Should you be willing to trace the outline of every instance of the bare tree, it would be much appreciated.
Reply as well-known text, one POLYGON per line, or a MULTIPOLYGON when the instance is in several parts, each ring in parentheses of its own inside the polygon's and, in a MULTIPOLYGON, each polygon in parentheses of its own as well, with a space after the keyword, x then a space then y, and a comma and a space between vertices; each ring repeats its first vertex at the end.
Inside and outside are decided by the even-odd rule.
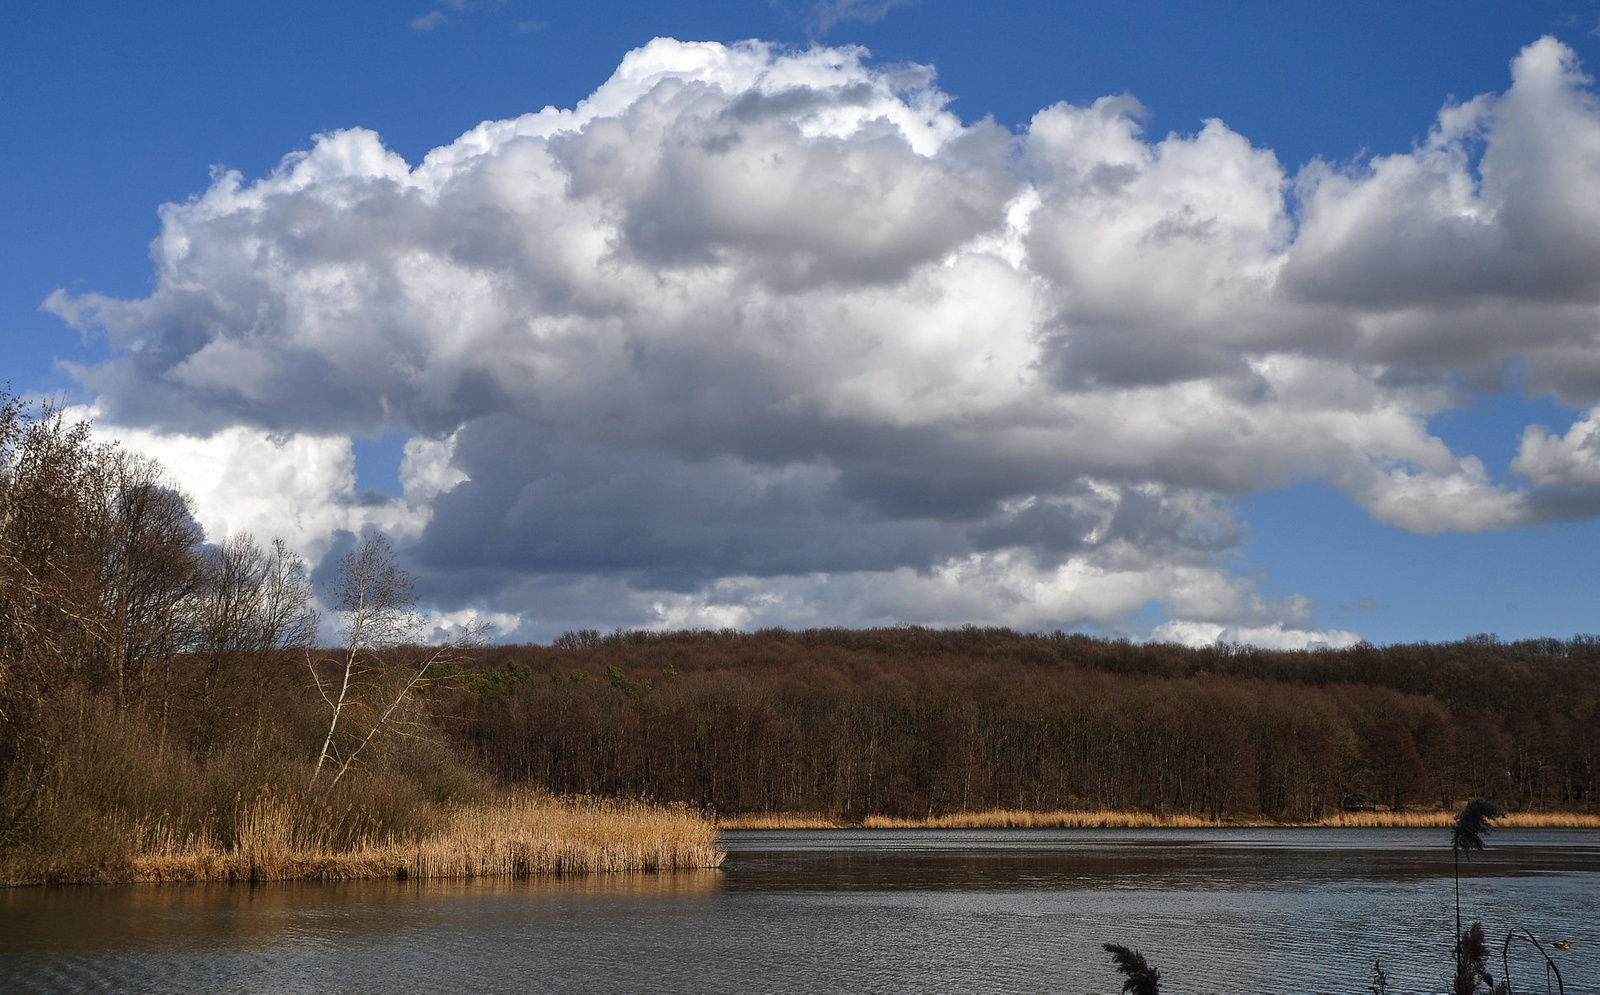
POLYGON ((0 389, 0 661, 4 662, 0 685, 16 689, 29 663, 47 658, 72 673, 83 666, 88 645, 102 638, 94 579, 97 567, 84 540, 93 531, 100 475, 113 450, 91 442, 88 423, 68 424, 57 408, 47 404, 36 410, 0 389))
POLYGON ((27 404, 0 388, 0 799, 0 847, 21 824, 47 770, 59 759, 50 728, 61 728, 60 705, 77 692, 108 692, 119 706, 136 700, 152 660, 169 660, 178 647, 183 609, 193 575, 193 544, 199 537, 183 497, 166 485, 155 464, 93 440, 88 422, 70 422, 54 404, 27 404))
POLYGON ((198 590, 191 605, 192 647, 200 665, 198 680, 199 736, 209 742, 227 705, 222 699, 225 693, 254 705, 260 729, 269 659, 281 650, 309 648, 315 636, 318 617, 313 605, 311 584, 302 560, 279 538, 262 548, 249 533, 236 533, 200 556, 198 590))
POLYGON ((333 772, 330 785, 338 783, 379 735, 398 722, 405 705, 436 680, 457 649, 477 641, 482 627, 470 627, 463 637, 402 662, 401 646, 419 641, 426 619, 415 610, 416 598, 410 577, 398 566, 393 549, 382 534, 373 534, 361 542, 342 562, 331 592, 332 603, 341 620, 341 655, 307 662, 319 693, 329 709, 329 725, 311 777, 313 785, 330 768, 333 772))
POLYGON ((171 707, 170 665, 173 656, 187 640, 188 603, 197 590, 199 578, 196 550, 204 536, 191 516, 187 498, 168 483, 160 466, 147 457, 118 450, 105 459, 98 483, 103 510, 91 519, 97 527, 89 538, 98 567, 96 587, 99 593, 102 669, 119 708, 140 705, 158 667, 164 692, 160 704, 164 724, 171 707))

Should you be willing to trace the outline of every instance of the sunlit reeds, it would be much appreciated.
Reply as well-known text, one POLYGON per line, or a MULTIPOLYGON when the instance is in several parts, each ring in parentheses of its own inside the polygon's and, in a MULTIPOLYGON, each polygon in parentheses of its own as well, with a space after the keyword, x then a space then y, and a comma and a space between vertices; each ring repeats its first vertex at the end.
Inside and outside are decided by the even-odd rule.
MULTIPOLYGON (((1377 811, 1338 812, 1308 825, 1335 827, 1370 828, 1449 828, 1455 823, 1456 813, 1449 810, 1408 810, 1399 812, 1377 811)), ((1531 812, 1512 812, 1495 821, 1499 828, 1600 828, 1600 814, 1587 813, 1531 812)))
POLYGON ((717 817, 718 828, 734 830, 797 830, 845 828, 849 823, 817 813, 758 812, 717 817))
POLYGON ((968 828, 977 829, 1000 828, 1199 828, 1218 824, 1199 817, 1182 814, 1156 814, 1145 812, 1064 810, 1039 812, 1000 809, 977 812, 947 814, 922 818, 904 818, 881 816, 867 816, 862 822, 863 828, 968 828))
MULTIPOLYGON (((1028 811, 1011 808, 916 817, 868 815, 856 822, 834 819, 818 813, 757 813, 718 817, 718 827, 733 830, 789 830, 847 828, 890 829, 1115 829, 1291 826, 1333 828, 1439 828, 1451 826, 1456 815, 1448 810, 1430 810, 1337 812, 1319 820, 1301 822, 1254 819, 1212 819, 1181 813, 1156 814, 1142 811, 1089 810, 1028 811)), ((1588 814, 1523 812, 1506 815, 1498 824, 1510 828, 1600 828, 1600 815, 1588 814)))
POLYGON ((73 873, 41 865, 24 877, 55 881, 92 880, 204 882, 371 879, 516 878, 535 875, 715 868, 726 855, 717 848, 713 824, 686 809, 592 799, 559 799, 525 792, 476 803, 436 807, 426 828, 393 834, 359 810, 340 810, 301 795, 266 792, 240 804, 230 842, 208 827, 180 834, 172 827, 182 821, 164 816, 145 823, 106 825, 113 858, 73 873))
POLYGON ((395 858, 409 857, 409 874, 419 877, 518 877, 533 874, 671 870, 719 866, 724 855, 715 845, 715 829, 709 821, 682 808, 664 808, 636 803, 591 800, 561 801, 523 795, 492 805, 452 810, 440 830, 398 850, 395 858))

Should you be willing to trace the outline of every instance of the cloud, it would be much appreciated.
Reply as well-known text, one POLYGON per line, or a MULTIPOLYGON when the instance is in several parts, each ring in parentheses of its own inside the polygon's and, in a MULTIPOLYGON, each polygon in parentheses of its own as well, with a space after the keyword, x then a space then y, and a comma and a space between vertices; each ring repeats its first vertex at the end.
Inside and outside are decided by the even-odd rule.
POLYGON ((811 19, 819 33, 825 34, 841 23, 852 21, 864 23, 875 23, 884 19, 893 9, 911 4, 916 0, 821 0, 811 7, 811 19))
POLYGON ((438 0, 437 8, 408 22, 413 29, 421 31, 430 31, 452 21, 454 16, 473 10, 478 5, 468 0, 438 0))
POLYGON ((1600 486, 1600 410, 1592 409, 1574 423, 1563 437, 1554 437, 1546 426, 1527 426, 1511 470, 1528 478, 1537 486, 1559 488, 1600 486))
POLYGON ((1342 171, 1318 165, 1300 175, 1305 218, 1283 273, 1284 288, 1301 300, 1345 306, 1366 356, 1375 361, 1470 372, 1498 369, 1515 357, 1528 361, 1528 386, 1581 404, 1600 399, 1594 367, 1594 311, 1600 303, 1600 204, 1593 198, 1600 175, 1600 106, 1572 51, 1550 37, 1526 47, 1513 62, 1511 89, 1446 106, 1425 141, 1408 153, 1384 156, 1342 171))
POLYGON ((1350 647, 1362 642, 1358 634, 1347 630, 1314 630, 1286 628, 1280 623, 1259 627, 1228 626, 1179 620, 1163 623, 1152 634, 1152 641, 1169 642, 1196 647, 1218 644, 1247 644, 1271 650, 1338 649, 1350 647))
POLYGON ((1409 152, 1295 172, 1216 119, 1191 134, 1145 135, 1143 108, 1128 95, 1044 108, 1020 131, 957 119, 926 67, 874 65, 862 49, 657 41, 628 54, 609 80, 579 105, 484 123, 412 165, 363 128, 326 133, 261 179, 221 170, 203 193, 163 208, 153 293, 133 301, 56 291, 44 307, 109 339, 113 358, 81 373, 108 426, 170 455, 181 477, 240 466, 237 488, 199 493, 208 529, 243 521, 261 534, 282 513, 308 550, 323 551, 366 523, 390 529, 442 609, 479 605, 518 619, 522 636, 593 624, 759 624, 1001 621, 1025 627, 1077 625, 1288 645, 1335 642, 1299 599, 1266 600, 1234 569, 1242 532, 1231 498, 1307 480, 1337 488, 1380 520, 1411 531, 1481 530, 1600 512, 1590 414, 1563 438, 1530 428, 1509 480, 1430 433, 1429 420, 1524 370, 1529 387, 1585 409, 1600 404, 1600 109, 1571 52, 1545 38, 1517 56, 1508 91, 1444 107, 1430 136, 1409 152), (375 500, 354 493, 350 437, 407 433, 404 497, 375 500))
POLYGON ((406 491, 399 499, 357 490, 353 444, 348 436, 307 434, 277 435, 237 426, 200 436, 106 423, 93 408, 69 408, 68 417, 95 422, 103 437, 156 458, 191 497, 197 520, 210 541, 218 542, 231 533, 248 532, 260 539, 279 537, 314 564, 337 545, 340 535, 358 534, 371 526, 402 540, 420 536, 432 513, 429 501, 465 480, 449 463, 450 443, 418 439, 408 443, 400 472, 406 491))

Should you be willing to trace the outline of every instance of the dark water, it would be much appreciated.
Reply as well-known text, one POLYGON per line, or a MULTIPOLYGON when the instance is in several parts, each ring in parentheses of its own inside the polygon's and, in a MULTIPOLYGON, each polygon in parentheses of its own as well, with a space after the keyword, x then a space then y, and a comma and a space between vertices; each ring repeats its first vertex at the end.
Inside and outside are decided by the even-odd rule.
MULTIPOLYGON (((505 883, 361 883, 246 886, 138 886, 0 891, 0 991, 433 991, 906 991, 1117 992, 1121 986, 1099 944, 1110 940, 1140 948, 1163 972, 1162 992, 1365 992, 1375 958, 1384 962, 1393 992, 1445 992, 1454 912, 1450 854, 1441 830, 1025 831, 730 832, 722 871, 505 883)), ((1464 913, 1485 923, 1496 951, 1510 926, 1524 924, 1544 941, 1569 940, 1571 951, 1553 951, 1571 993, 1600 993, 1600 834, 1590 831, 1501 831, 1490 837, 1491 849, 1463 868, 1464 913)), ((1511 965, 1518 992, 1545 992, 1542 962, 1515 950, 1511 965)))

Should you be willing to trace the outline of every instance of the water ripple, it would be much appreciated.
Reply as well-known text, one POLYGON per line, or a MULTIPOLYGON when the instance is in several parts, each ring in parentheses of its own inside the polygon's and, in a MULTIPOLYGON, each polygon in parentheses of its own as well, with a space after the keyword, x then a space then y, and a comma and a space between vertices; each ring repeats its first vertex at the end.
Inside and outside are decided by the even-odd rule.
MULTIPOLYGON (((1164 992, 1365 992, 1373 961, 1381 958, 1397 993, 1445 991, 1454 908, 1449 851, 1433 833, 1343 830, 1331 838, 1252 831, 1229 835, 1022 831, 729 834, 730 858, 722 871, 514 882, 18 889, 0 895, 0 991, 102 991, 377 992, 551 991, 752 992, 890 991, 1107 992, 1118 984, 1100 944, 1113 941, 1140 948, 1163 970, 1164 992)), ((1560 955, 1572 995, 1600 993, 1600 847, 1592 836, 1520 832, 1496 834, 1491 851, 1463 868, 1464 913, 1500 937, 1517 921, 1573 947, 1560 955)), ((1529 951, 1517 970, 1524 986, 1540 978, 1529 951)))

